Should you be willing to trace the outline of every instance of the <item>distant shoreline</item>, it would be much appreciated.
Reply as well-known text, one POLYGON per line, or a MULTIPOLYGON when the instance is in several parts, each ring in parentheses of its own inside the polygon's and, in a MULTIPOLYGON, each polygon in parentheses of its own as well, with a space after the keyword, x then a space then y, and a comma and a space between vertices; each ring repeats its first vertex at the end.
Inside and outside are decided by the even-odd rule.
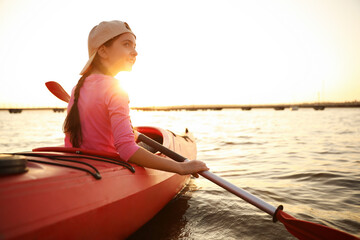
POLYGON ((278 110, 283 110, 287 108, 291 108, 293 110, 303 108, 313 108, 316 110, 323 110, 326 108, 360 108, 360 102, 356 101, 354 102, 333 102, 311 103, 285 104, 249 104, 219 105, 195 105, 161 106, 139 107, 133 107, 132 109, 136 110, 149 111, 173 111, 186 110, 190 111, 203 110, 213 110, 234 109, 248 110, 255 109, 264 109, 268 108, 278 110))
MULTIPOLYGON (((267 109, 283 110, 288 108, 292 110, 297 110, 301 108, 313 108, 316 110, 323 110, 327 108, 360 108, 360 101, 354 101, 352 102, 332 102, 310 103, 286 104, 234 104, 228 105, 224 104, 220 105, 186 105, 164 106, 158 106, 136 107, 131 107, 132 110, 147 111, 180 111, 184 110, 186 111, 209 110, 215 110, 234 109, 238 109, 246 111, 253 109, 267 109)), ((0 108, 0 110, 7 111, 14 113, 19 113, 24 110, 51 110, 55 112, 62 112, 66 110, 66 108, 58 107, 23 107, 25 108, 17 107, 12 108, 0 108)))

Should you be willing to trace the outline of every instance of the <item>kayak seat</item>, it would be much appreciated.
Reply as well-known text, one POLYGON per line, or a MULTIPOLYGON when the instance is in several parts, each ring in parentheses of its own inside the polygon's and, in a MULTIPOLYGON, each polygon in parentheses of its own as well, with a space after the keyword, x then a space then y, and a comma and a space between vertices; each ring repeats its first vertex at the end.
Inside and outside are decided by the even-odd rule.
MULTIPOLYGON (((153 132, 151 131, 147 132, 141 133, 152 139, 161 144, 163 144, 163 138, 161 134, 157 132, 153 131, 153 132)), ((143 142, 139 141, 137 141, 137 144, 141 147, 153 153, 159 152, 156 149, 150 146, 143 142)))

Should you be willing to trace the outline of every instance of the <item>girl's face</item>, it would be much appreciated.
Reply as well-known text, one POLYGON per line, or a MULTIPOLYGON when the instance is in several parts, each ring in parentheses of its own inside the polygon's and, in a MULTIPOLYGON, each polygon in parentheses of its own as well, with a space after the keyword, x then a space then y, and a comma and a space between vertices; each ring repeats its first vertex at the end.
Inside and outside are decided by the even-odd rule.
POLYGON ((108 47, 103 46, 99 49, 101 58, 102 56, 103 63, 112 74, 114 76, 121 71, 131 71, 132 67, 136 60, 137 53, 136 48, 136 40, 133 34, 129 33, 125 33, 120 35, 117 39, 113 41, 112 45, 108 47))

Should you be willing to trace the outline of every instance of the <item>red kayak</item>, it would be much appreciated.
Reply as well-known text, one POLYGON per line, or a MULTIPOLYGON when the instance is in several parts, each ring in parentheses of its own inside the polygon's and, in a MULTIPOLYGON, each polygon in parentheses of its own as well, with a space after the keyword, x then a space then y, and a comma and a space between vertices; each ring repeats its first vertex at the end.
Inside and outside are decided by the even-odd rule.
MULTIPOLYGON (((141 167, 121 161, 117 155, 108 153, 71 148, 55 147, 35 149, 31 152, 26 152, 13 155, 0 154, 0 239, 123 239, 129 236, 147 222, 169 202, 185 185, 190 177, 141 167)), ((191 133, 180 137, 171 132, 159 128, 147 127, 137 127, 138 131, 161 143, 166 147, 190 159, 196 159, 196 145, 191 133)))

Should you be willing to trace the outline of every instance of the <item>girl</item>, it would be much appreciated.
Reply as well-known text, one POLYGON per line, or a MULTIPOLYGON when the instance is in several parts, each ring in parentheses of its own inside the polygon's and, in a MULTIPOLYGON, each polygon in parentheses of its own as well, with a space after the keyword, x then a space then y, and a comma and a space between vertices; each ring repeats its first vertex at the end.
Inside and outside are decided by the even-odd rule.
POLYGON ((121 71, 131 71, 132 67, 135 62, 137 54, 136 47, 136 37, 127 23, 120 21, 111 21, 109 22, 102 22, 91 30, 88 41, 89 60, 81 72, 82 76, 73 90, 69 104, 68 109, 70 109, 64 123, 65 141, 65 147, 78 147, 89 149, 111 152, 117 152, 123 160, 145 167, 177 173, 182 175, 191 174, 198 178, 197 172, 209 170, 203 162, 194 160, 183 163, 176 162, 153 154, 137 145, 131 124, 129 114, 129 99, 127 93, 119 87, 117 80, 113 77, 121 71))

